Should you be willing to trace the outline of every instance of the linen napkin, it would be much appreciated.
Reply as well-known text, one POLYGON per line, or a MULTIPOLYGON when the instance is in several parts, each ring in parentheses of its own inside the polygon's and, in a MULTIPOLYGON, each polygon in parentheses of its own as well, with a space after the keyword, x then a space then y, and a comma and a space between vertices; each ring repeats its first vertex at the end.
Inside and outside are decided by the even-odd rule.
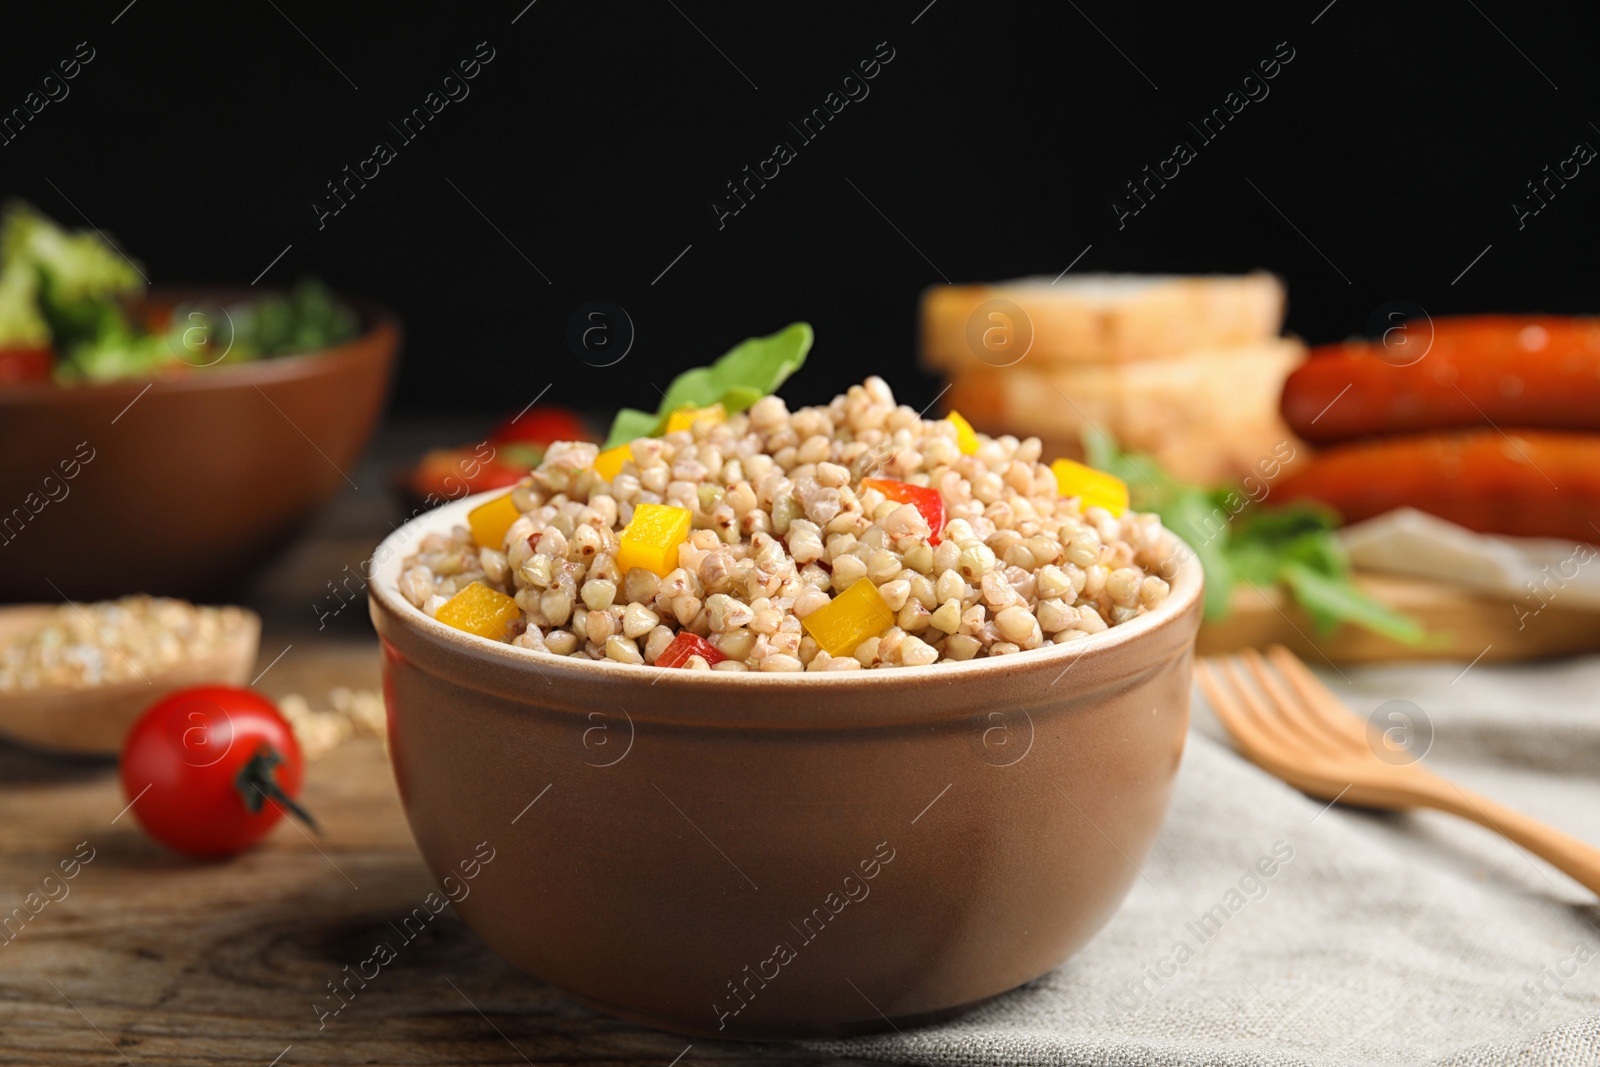
MULTIPOLYGON (((928 1065, 1144 1065, 1600 1064, 1600 907, 1592 894, 1530 855, 1481 828, 1439 813, 1378 814, 1312 800, 1238 757, 1196 691, 1195 720, 1167 823, 1122 909, 1094 941, 1061 968, 957 1020, 933 1027, 813 1045, 835 1054, 928 1065)), ((1538 665, 1422 665, 1323 672, 1323 679, 1360 715, 1398 698, 1415 703, 1413 744, 1434 770, 1593 843, 1600 838, 1600 656, 1538 665)))

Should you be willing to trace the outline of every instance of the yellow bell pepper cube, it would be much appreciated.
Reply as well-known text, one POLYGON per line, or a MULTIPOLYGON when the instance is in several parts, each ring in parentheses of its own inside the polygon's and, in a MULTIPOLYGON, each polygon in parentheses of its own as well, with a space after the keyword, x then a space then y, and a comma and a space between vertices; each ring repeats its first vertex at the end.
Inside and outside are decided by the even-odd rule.
POLYGON ((1050 466, 1056 479, 1060 495, 1080 498, 1084 507, 1097 506, 1104 508, 1114 516, 1120 517, 1129 508, 1129 494, 1126 484, 1114 476, 1069 459, 1057 459, 1050 466))
POLYGON ((822 649, 833 656, 850 656, 862 642, 883 632, 894 623, 896 617, 870 578, 861 578, 822 608, 815 611, 802 620, 802 625, 822 649))
POLYGON ((972 455, 976 453, 979 447, 979 441, 976 433, 968 421, 956 411, 952 410, 946 417, 946 421, 952 422, 957 429, 957 441, 960 452, 965 455, 972 455))
POLYGON ((616 562, 623 575, 636 566, 648 570, 664 578, 678 566, 678 548, 688 539, 693 515, 688 509, 652 503, 641 503, 636 507, 631 522, 622 532, 616 562))
POLYGON ((474 582, 458 592, 439 608, 435 616, 438 621, 468 633, 494 640, 504 641, 508 636, 512 623, 520 616, 520 610, 513 598, 498 592, 479 582, 474 582))
POLYGON ((696 421, 705 420, 718 423, 726 421, 725 408, 719 403, 703 408, 682 408, 674 411, 669 414, 664 433, 692 430, 696 421))
POLYGON ((512 500, 511 494, 507 494, 472 509, 468 515, 468 524, 475 542, 481 547, 504 551, 506 533, 515 521, 522 516, 512 500))
POLYGON ((630 444, 626 443, 603 451, 598 454, 593 464, 593 468, 608 482, 613 481, 619 473, 624 462, 633 458, 630 444))

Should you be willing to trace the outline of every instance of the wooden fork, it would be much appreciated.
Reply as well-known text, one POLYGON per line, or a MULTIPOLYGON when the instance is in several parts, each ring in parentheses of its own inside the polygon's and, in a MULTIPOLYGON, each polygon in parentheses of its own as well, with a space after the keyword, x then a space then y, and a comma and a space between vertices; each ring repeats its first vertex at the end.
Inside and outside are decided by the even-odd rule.
POLYGON ((1312 797, 1378 809, 1433 808, 1469 819, 1524 847, 1596 893, 1600 893, 1600 849, 1444 779, 1416 762, 1397 766, 1376 754, 1386 745, 1382 733, 1347 710, 1292 651, 1274 644, 1263 655, 1252 649, 1239 653, 1244 669, 1231 659, 1199 660, 1196 665, 1196 681, 1243 756, 1312 797))

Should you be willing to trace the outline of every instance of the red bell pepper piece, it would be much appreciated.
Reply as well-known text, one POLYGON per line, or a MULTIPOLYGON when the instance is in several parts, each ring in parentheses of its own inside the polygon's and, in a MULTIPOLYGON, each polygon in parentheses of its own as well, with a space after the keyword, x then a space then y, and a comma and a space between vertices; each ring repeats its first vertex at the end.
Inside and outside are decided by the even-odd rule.
POLYGON ((699 655, 711 666, 728 658, 706 640, 687 631, 680 631, 655 662, 655 666, 670 668, 684 667, 691 656, 699 655))
POLYGON ((893 479, 867 478, 861 481, 861 489, 876 489, 888 499, 900 503, 913 505, 927 522, 931 532, 929 544, 936 547, 941 543, 940 534, 945 523, 945 507, 942 495, 937 489, 922 487, 893 479))

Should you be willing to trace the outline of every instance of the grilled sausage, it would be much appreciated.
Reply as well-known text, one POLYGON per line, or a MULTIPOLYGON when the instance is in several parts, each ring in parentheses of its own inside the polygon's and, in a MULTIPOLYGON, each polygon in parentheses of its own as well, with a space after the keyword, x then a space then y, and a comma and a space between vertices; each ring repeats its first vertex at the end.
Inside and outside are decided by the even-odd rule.
POLYGON ((1600 431, 1600 319, 1539 316, 1473 316, 1433 320, 1431 347, 1414 364, 1396 365, 1412 358, 1405 345, 1428 345, 1428 325, 1419 323, 1392 337, 1388 346, 1378 342, 1355 342, 1319 347, 1286 381, 1280 408, 1287 424, 1300 436, 1314 443, 1329 443, 1373 435, 1493 425, 1600 431))
POLYGON ((1600 434, 1487 429, 1444 433, 1428 433, 1348 443, 1327 448, 1288 473, 1273 493, 1277 499, 1309 498, 1330 504, 1352 523, 1408 505, 1480 532, 1530 536, 1545 536, 1600 543, 1600 434))

